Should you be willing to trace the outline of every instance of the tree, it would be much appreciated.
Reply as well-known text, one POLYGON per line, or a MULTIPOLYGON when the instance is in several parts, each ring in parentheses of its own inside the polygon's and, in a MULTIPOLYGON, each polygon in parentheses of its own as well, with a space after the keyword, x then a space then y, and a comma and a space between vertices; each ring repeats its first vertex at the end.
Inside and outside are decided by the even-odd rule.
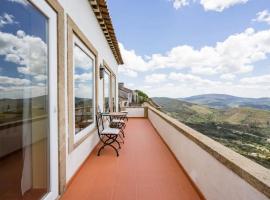
POLYGON ((144 91, 137 90, 137 91, 139 98, 139 103, 141 104, 148 101, 149 98, 148 95, 143 92, 144 91))

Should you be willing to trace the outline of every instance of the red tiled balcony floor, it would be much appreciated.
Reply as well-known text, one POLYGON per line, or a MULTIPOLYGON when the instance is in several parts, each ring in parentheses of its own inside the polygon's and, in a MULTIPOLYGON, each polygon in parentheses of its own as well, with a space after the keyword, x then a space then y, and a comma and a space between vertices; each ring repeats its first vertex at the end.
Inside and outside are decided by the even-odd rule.
POLYGON ((145 200, 184 200, 188 199, 193 200, 200 199, 199 195, 171 153, 156 132, 148 119, 129 119, 125 132, 126 134, 125 143, 120 151, 120 156, 116 157, 114 150, 110 148, 103 150, 100 157, 97 156, 97 147, 93 152, 72 181, 67 190, 64 194, 61 200, 69 200, 73 199, 80 200, 86 199, 93 200, 145 200))

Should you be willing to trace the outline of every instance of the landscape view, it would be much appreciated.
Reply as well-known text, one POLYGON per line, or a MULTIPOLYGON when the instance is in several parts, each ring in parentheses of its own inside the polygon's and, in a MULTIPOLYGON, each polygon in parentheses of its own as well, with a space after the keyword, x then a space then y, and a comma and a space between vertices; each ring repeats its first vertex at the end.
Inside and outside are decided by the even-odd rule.
POLYGON ((119 46, 125 64, 119 67, 119 81, 124 82, 127 87, 133 90, 140 90, 144 92, 161 106, 162 111, 191 127, 263 166, 270 169, 270 13, 269 0, 232 0, 228 1, 208 0, 180 0, 144 1, 143 8, 137 6, 137 1, 131 3, 121 0, 121 13, 118 7, 108 1, 120 40, 119 46), (123 14, 130 17, 123 18, 123 14))
POLYGON ((199 95, 186 98, 174 98, 158 97, 152 98, 156 103, 160 105, 162 111, 175 118, 196 130, 206 135, 228 147, 260 164, 265 167, 270 169, 270 98, 242 98, 228 95, 216 94, 208 94, 204 95, 199 95))

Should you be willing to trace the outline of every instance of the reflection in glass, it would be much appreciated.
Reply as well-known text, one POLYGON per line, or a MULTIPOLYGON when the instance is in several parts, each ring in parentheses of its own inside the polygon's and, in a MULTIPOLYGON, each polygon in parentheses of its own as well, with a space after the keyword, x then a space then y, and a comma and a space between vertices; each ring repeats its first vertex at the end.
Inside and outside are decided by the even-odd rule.
POLYGON ((93 105, 93 61, 81 48, 76 45, 75 44, 74 51, 74 60, 75 58, 74 67, 74 88, 75 100, 74 98, 75 106, 75 134, 79 133, 79 132, 93 123, 94 116, 93 105))
POLYGON ((116 81, 115 76, 112 76, 112 104, 113 110, 115 113, 116 109, 116 81))
POLYGON ((109 103, 110 99, 110 76, 109 72, 105 72, 104 77, 104 94, 105 112, 109 112, 110 110, 110 101, 109 103))
POLYGON ((47 54, 48 50, 47 43, 48 34, 47 25, 48 19, 39 11, 27 1, 15 1, 1 0, 0 13, 0 117, 0 199, 39 199, 49 191, 49 157, 48 153, 49 147, 49 140, 48 85, 48 59, 47 54))

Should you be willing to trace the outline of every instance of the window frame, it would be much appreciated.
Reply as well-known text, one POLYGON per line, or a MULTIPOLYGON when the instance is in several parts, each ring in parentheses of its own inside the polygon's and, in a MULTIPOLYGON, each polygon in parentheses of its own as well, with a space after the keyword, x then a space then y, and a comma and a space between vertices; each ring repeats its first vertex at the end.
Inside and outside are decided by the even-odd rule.
MULTIPOLYGON (((98 94, 98 78, 99 74, 98 67, 98 53, 96 49, 92 44, 82 32, 68 14, 67 17, 67 25, 68 30, 67 37, 68 41, 67 48, 67 58, 68 62, 67 73, 67 84, 68 106, 68 137, 69 135, 68 142, 68 152, 71 153, 75 149, 93 133, 96 131, 96 121, 94 117, 94 122, 88 127, 76 134, 75 135, 75 130, 74 99, 74 52, 73 48, 76 40, 75 38, 78 38, 77 42, 80 41, 79 43, 87 50, 86 54, 93 59, 94 63, 93 68, 93 100, 94 104, 93 108, 94 112, 94 116, 95 116, 97 110, 98 94), (91 53, 93 57, 87 53, 87 51, 91 53)), ((81 47, 80 45, 77 46, 81 47)))
MULTIPOLYGON (((93 111, 94 111, 92 116, 93 118, 93 123, 89 124, 90 125, 86 127, 77 133, 75 131, 75 112, 74 114, 75 106, 75 100, 74 102, 75 96, 75 80, 73 77, 73 123, 74 139, 74 143, 76 143, 80 140, 87 135, 87 133, 92 131, 94 129, 95 125, 95 121, 94 117, 96 112, 95 109, 96 100, 95 99, 95 75, 94 77, 95 71, 95 57, 94 55, 83 43, 75 34, 73 37, 73 48, 74 50, 76 46, 92 60, 93 64, 91 74, 92 72, 92 101, 93 111)), ((75 75, 75 56, 73 53, 73 75, 75 75)))
MULTIPOLYGON (((114 94, 115 96, 114 103, 112 98, 111 102, 112 106, 112 111, 113 109, 113 102, 115 106, 115 110, 113 111, 117 111, 117 96, 116 92, 117 92, 116 88, 117 82, 115 74, 112 74, 111 79, 111 86, 112 84, 111 94, 115 93, 114 94), (115 82, 114 83, 113 85, 113 78, 115 82), (114 89, 114 93, 113 91, 114 89)), ((113 95, 112 96, 113 98, 113 95)))
POLYGON ((111 112, 111 71, 105 66, 104 76, 103 81, 103 112, 106 112, 105 107, 106 109, 106 103, 105 99, 106 101, 105 94, 105 74, 108 74, 109 80, 109 108, 111 112))
MULTIPOLYGON (((109 84, 110 90, 109 88, 110 93, 109 98, 109 107, 111 112, 113 111, 112 94, 113 89, 115 89, 115 96, 116 96, 116 76, 112 69, 109 66, 106 62, 107 61, 103 60, 103 65, 105 69, 104 75, 107 72, 105 71, 109 72, 109 84), (115 79, 115 88, 113 88, 112 80, 113 76, 115 79)), ((103 78, 103 110, 105 113, 105 78, 103 78)), ((117 102, 116 99, 117 97, 115 97, 115 104, 117 102)), ((117 104, 116 106, 116 111, 117 109, 117 104)))
POLYGON ((49 141, 47 150, 48 154, 49 176, 49 181, 48 190, 46 194, 41 199, 55 199, 59 194, 59 175, 60 171, 59 166, 59 157, 58 152, 59 148, 58 143, 58 134, 60 134, 59 127, 59 117, 58 110, 60 110, 59 103, 59 95, 58 97, 59 90, 58 86, 60 77, 58 73, 59 68, 63 67, 62 63, 63 59, 59 55, 59 49, 63 50, 62 48, 63 42, 59 36, 63 33, 60 29, 63 21, 63 11, 61 7, 58 3, 53 0, 30 0, 26 1, 34 7, 47 18, 47 26, 48 52, 47 56, 48 62, 48 70, 47 74, 48 78, 47 89, 48 101, 48 111, 49 131, 48 141, 49 141))

